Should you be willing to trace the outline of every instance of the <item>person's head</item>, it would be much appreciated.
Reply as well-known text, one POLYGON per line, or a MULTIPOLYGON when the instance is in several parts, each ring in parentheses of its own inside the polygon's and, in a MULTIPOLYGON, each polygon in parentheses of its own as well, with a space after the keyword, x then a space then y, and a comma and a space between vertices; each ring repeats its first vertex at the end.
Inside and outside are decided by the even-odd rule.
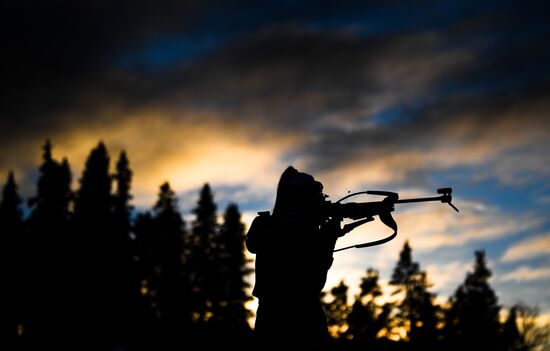
POLYGON ((286 212, 293 212, 298 211, 305 214, 310 213, 316 213, 324 200, 323 189, 323 185, 314 179, 314 177, 308 174, 300 172, 290 165, 281 175, 278 185, 275 205, 273 211, 273 215, 276 216, 286 212))

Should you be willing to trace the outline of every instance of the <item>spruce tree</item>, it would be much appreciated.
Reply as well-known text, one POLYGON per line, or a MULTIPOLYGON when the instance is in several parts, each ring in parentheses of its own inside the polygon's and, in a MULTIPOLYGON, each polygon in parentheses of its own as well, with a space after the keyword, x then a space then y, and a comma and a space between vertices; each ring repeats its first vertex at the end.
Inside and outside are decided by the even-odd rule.
POLYGON ((43 147, 43 162, 39 169, 39 176, 37 186, 37 194, 28 201, 30 206, 31 212, 29 223, 33 238, 33 243, 38 246, 43 250, 45 245, 56 239, 62 241, 68 238, 61 237, 63 234, 67 235, 66 230, 70 216, 70 202, 72 198, 71 184, 72 176, 69 164, 67 159, 63 159, 61 163, 52 158, 52 143, 48 139, 43 147), (56 234, 55 238, 47 234, 56 234))
POLYGON ((219 247, 219 231, 216 214, 217 209, 210 186, 207 182, 202 188, 200 192, 197 204, 193 211, 195 217, 192 223, 192 231, 186 239, 186 247, 185 262, 186 270, 190 273, 189 278, 189 282, 194 293, 192 298, 194 319, 197 324, 206 325, 208 321, 217 310, 221 300, 220 289, 221 283, 218 279, 219 275, 217 271, 218 267, 219 247))
POLYGON ((245 303, 251 299, 247 291, 249 285, 244 278, 253 271, 247 266, 248 262, 245 256, 244 249, 245 227, 241 220, 241 214, 236 204, 229 204, 224 214, 223 223, 220 228, 219 240, 218 275, 218 281, 223 284, 220 287, 219 303, 214 317, 219 325, 220 331, 227 335, 246 335, 250 330, 248 323, 248 319, 250 316, 250 311, 246 309, 245 303))
POLYGON ((115 184, 115 192, 113 198, 113 203, 114 225, 118 233, 117 233, 124 245, 127 245, 130 232, 130 216, 133 208, 130 202, 132 198, 131 192, 132 172, 130 168, 128 159, 125 151, 122 151, 116 164, 116 171, 113 177, 115 184))
POLYGON ((502 348, 499 338, 499 317, 500 307, 497 303, 497 297, 489 282, 491 274, 486 262, 485 251, 480 250, 475 252, 475 261, 472 273, 468 272, 464 281, 456 290, 450 301, 451 306, 447 313, 445 331, 446 338, 449 342, 449 348, 453 349, 484 350, 490 349, 497 350, 502 348))
POLYGON ((25 302, 24 296, 25 292, 24 281, 25 274, 24 227, 21 205, 22 201, 18 193, 13 172, 10 171, 2 192, 0 203, 0 275, 2 282, 2 288, 0 292, 0 349, 20 349, 23 326, 23 310, 25 302))
POLYGON ((70 222, 71 218, 70 207, 70 202, 72 198, 71 187, 71 173, 69 164, 66 159, 59 162, 52 157, 52 143, 48 140, 44 145, 42 158, 43 162, 39 169, 39 175, 36 195, 29 200, 31 213, 28 220, 29 238, 29 284, 27 288, 29 292, 29 300, 26 327, 26 334, 34 342, 43 346, 45 340, 56 341, 64 340, 69 332, 66 320, 71 319, 72 311, 69 300, 74 292, 70 280, 72 276, 71 267, 73 267, 70 222))
POLYGON ((430 286, 425 272, 421 271, 418 263, 413 261, 412 256, 412 250, 407 240, 400 254, 399 260, 393 272, 390 284, 397 287, 396 293, 402 292, 404 295, 403 300, 397 304, 397 320, 400 327, 405 329, 407 333, 407 337, 413 348, 421 348, 434 347, 437 340, 437 308, 434 303, 435 294, 428 291, 430 286))
MULTIPOLYGON (((112 199, 111 195, 112 181, 109 171, 110 158, 106 147, 104 143, 100 142, 90 153, 86 161, 85 166, 80 182, 80 187, 78 191, 75 206, 75 217, 80 226, 90 225, 96 229, 95 227, 101 227, 110 222, 111 217, 110 215, 112 199)), ((84 227, 83 229, 90 233, 95 232, 84 227)), ((108 235, 105 233, 96 233, 96 235, 108 235)))
POLYGON ((189 314, 185 307, 187 300, 186 285, 182 273, 183 240, 185 228, 185 223, 179 211, 176 196, 168 182, 161 185, 157 201, 153 209, 156 251, 155 256, 157 268, 156 284, 157 293, 156 302, 161 319, 166 327, 173 330, 184 326, 184 320, 189 314))
POLYGON ((113 231, 112 244, 114 253, 111 271, 115 279, 112 288, 114 306, 113 317, 121 327, 118 343, 124 344, 133 336, 136 322, 136 316, 131 315, 132 311, 136 309, 140 299, 139 292, 140 282, 137 270, 137 264, 134 260, 135 250, 134 242, 131 240, 130 231, 131 224, 130 221, 131 212, 133 208, 130 202, 132 198, 130 191, 131 189, 132 173, 126 153, 122 151, 116 164, 116 171, 113 176, 115 187, 113 198, 112 209, 113 231))
POLYGON ((75 332, 81 340, 91 340, 91 347, 115 347, 119 327, 114 319, 114 312, 118 309, 111 288, 118 285, 119 276, 117 271, 112 269, 116 264, 116 246, 113 239, 112 197, 111 192, 112 179, 109 170, 110 159, 106 146, 101 141, 90 153, 85 164, 75 202, 75 218, 76 254, 75 260, 79 263, 76 270, 78 292, 76 296, 78 328, 75 332))
POLYGON ((405 283, 409 283, 418 274, 420 270, 418 262, 413 262, 412 257, 412 250, 410 246, 408 241, 406 241, 399 255, 399 260, 393 271, 392 276, 390 283, 391 284, 400 286, 402 289, 406 288, 405 283))

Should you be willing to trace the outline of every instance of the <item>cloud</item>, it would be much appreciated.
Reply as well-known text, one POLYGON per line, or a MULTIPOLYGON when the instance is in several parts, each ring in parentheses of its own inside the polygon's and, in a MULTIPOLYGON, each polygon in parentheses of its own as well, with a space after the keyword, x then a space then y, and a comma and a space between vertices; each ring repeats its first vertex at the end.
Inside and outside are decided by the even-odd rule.
POLYGON ((450 290, 456 288, 463 280, 467 270, 465 268, 471 263, 459 261, 453 261, 440 264, 428 264, 425 268, 429 282, 433 284, 432 289, 434 291, 450 290))
POLYGON ((524 282, 544 280, 550 280, 550 268, 543 267, 539 268, 535 268, 527 266, 521 266, 513 271, 502 275, 498 280, 505 281, 509 281, 524 282))
POLYGON ((409 122, 387 126, 370 126, 347 130, 334 129, 318 137, 315 141, 305 146, 303 151, 310 159, 309 167, 320 172, 327 172, 330 177, 344 180, 349 183, 350 179, 342 178, 343 174, 355 177, 357 182, 372 184, 390 184, 417 180, 426 180, 428 174, 438 171, 468 167, 474 171, 472 179, 478 181, 489 178, 495 178, 506 184, 520 184, 530 180, 543 178, 550 173, 550 166, 542 160, 550 150, 546 140, 550 137, 548 121, 544 117, 550 110, 547 100, 540 99, 513 103, 497 108, 498 101, 493 101, 494 106, 485 106, 479 101, 465 102, 472 110, 457 114, 450 105, 439 111, 425 111, 426 117, 420 117, 409 122))
MULTIPOLYGON (((231 121, 225 123, 215 120, 204 112, 146 108, 134 110, 113 107, 100 111, 97 119, 76 125, 69 124, 52 134, 45 134, 38 140, 32 142, 24 141, 13 146, 10 153, 5 153, 3 161, 11 166, 2 169, 1 175, 7 176, 8 169, 14 169, 22 194, 26 197, 33 195, 41 154, 40 148, 46 138, 52 139, 54 147, 54 158, 68 158, 73 172, 73 189, 77 189, 80 176, 90 151, 101 140, 105 142, 111 157, 111 170, 114 171, 114 165, 120 151, 126 150, 133 173, 132 192, 134 196, 134 204, 140 208, 148 208, 154 203, 159 185, 168 180, 176 192, 183 194, 195 191, 206 182, 219 189, 240 186, 240 192, 232 191, 233 201, 270 198, 275 192, 275 186, 281 173, 289 164, 281 157, 299 141, 299 136, 289 134, 281 135, 266 129, 258 129, 253 126, 231 121)), ((185 205, 190 199, 180 200, 185 205)), ((77 119, 82 115, 70 114, 77 119)))
MULTIPOLYGON (((145 128, 142 115, 147 112, 161 123, 190 124, 192 129, 206 121, 222 128, 235 125, 250 129, 248 139, 261 138, 266 130, 278 139, 295 138, 292 148, 277 148, 271 157, 296 164, 327 179, 339 191, 359 184, 424 183, 433 172, 461 167, 475 167, 477 180, 492 177, 514 184, 550 174, 550 169, 541 159, 547 154, 548 122, 544 117, 550 109, 543 93, 538 95, 527 89, 510 97, 498 90, 475 95, 464 89, 445 94, 440 93, 446 85, 477 68, 484 59, 480 54, 483 45, 448 45, 448 41, 456 35, 445 30, 380 32, 351 31, 348 26, 324 28, 270 19, 250 26, 249 30, 224 42, 212 51, 189 62, 148 70, 140 66, 125 68, 108 63, 100 66, 98 56, 112 48, 147 47, 146 42, 171 33, 196 34, 205 29, 194 20, 179 27, 180 14, 189 7, 187 17, 210 16, 205 9, 190 2, 177 6, 162 5, 149 12, 146 4, 140 2, 130 17, 120 23, 114 20, 122 9, 99 4, 97 11, 106 6, 110 11, 106 22, 113 30, 106 42, 89 51, 93 74, 85 74, 82 81, 65 80, 64 74, 51 86, 32 85, 32 99, 5 98, 1 115, 14 117, 0 119, 0 129, 12 131, 0 139, 0 146, 17 152, 0 156, 0 168, 18 167, 24 171, 32 162, 22 165, 19 159, 24 154, 28 159, 47 135, 58 140, 77 135, 118 133, 121 124, 126 128, 145 128), (163 25, 159 23, 163 13, 174 12, 163 25), (103 132, 108 125, 116 132, 103 132), (393 113, 398 114, 395 119, 387 118, 393 113)), ((82 36, 101 40, 107 33, 78 27, 74 34, 63 34, 60 46, 82 30, 82 36)), ((126 132, 120 143, 133 144, 139 139, 126 132)), ((91 12, 83 23, 94 23, 96 12, 91 12)), ((149 154, 141 148, 135 157, 144 158, 149 154)), ((60 48, 62 53, 76 51, 70 46, 60 48)), ((157 160, 150 157, 151 167, 157 169, 157 160)), ((146 125, 157 125, 151 118, 146 125)), ((211 154, 221 147, 213 145, 211 154)), ((83 71, 88 61, 82 61, 83 71)))
POLYGON ((256 192, 272 190, 286 164, 277 157, 294 144, 292 136, 273 135, 268 131, 255 131, 242 125, 233 124, 211 123, 206 116, 202 122, 185 118, 173 120, 165 118, 163 114, 155 111, 143 111, 138 115, 134 111, 131 118, 121 118, 113 121, 105 128, 100 127, 83 130, 78 128, 66 131, 57 138, 53 137, 56 154, 67 156, 71 162, 75 174, 80 175, 84 161, 92 147, 101 139, 105 142, 114 159, 122 148, 127 151, 134 173, 133 190, 137 205, 141 206, 153 204, 155 192, 162 181, 169 181, 176 191, 182 193, 186 191, 197 189, 206 182, 218 186, 242 184, 256 192))
POLYGON ((550 232, 544 234, 536 236, 531 237, 525 240, 520 241, 507 249, 502 256, 500 260, 503 262, 514 262, 524 260, 528 260, 537 257, 543 256, 550 255, 550 232))
POLYGON ((180 73, 187 78, 157 82, 160 92, 170 90, 169 97, 159 101, 178 101, 226 120, 234 120, 270 129, 277 133, 301 133, 304 141, 288 156, 312 172, 350 184, 353 176, 355 182, 375 184, 410 181, 424 181, 431 172, 461 167, 476 167, 476 180, 494 177, 505 183, 520 183, 531 177, 544 177, 550 170, 541 160, 547 152, 548 122, 544 117, 550 109, 546 99, 527 90, 511 98, 500 93, 480 96, 460 95, 441 96, 435 92, 456 73, 470 70, 475 53, 466 48, 448 49, 442 47, 445 41, 439 34, 407 33, 365 39, 345 33, 309 31, 298 27, 283 27, 261 33, 220 50, 217 54, 180 73), (384 114, 396 108, 401 117, 394 121, 384 122, 384 114), (303 57, 315 57, 314 64, 303 57))

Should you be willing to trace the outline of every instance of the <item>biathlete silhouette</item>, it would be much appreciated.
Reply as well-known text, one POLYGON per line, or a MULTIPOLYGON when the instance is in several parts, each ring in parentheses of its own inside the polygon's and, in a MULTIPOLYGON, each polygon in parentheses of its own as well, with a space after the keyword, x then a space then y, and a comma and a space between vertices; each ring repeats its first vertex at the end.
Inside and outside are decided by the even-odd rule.
POLYGON ((254 333, 258 349, 286 348, 292 350, 324 350, 330 340, 326 317, 321 300, 321 292, 324 287, 329 269, 332 265, 334 248, 338 237, 342 234, 339 221, 325 219, 322 213, 322 207, 325 202, 322 184, 309 174, 303 173, 290 166, 282 174, 278 184, 275 204, 272 213, 262 212, 254 219, 246 237, 246 246, 250 252, 256 254, 255 269, 256 278, 253 293, 258 300, 254 333))
POLYGON ((441 188, 436 191, 441 196, 406 199, 400 199, 397 193, 385 191, 365 191, 349 194, 334 203, 325 199, 329 197, 323 193, 323 185, 312 176, 289 165, 283 172, 278 183, 275 203, 272 211, 259 212, 253 221, 246 236, 246 248, 255 255, 255 285, 252 293, 258 300, 254 330, 257 350, 283 349, 290 350, 328 350, 330 343, 327 320, 321 299, 321 294, 327 279, 328 272, 334 260, 332 253, 352 248, 361 248, 384 244, 397 236, 397 225, 391 214, 395 204, 435 201, 449 204, 454 210, 459 211, 452 203, 452 188, 441 188), (382 239, 342 248, 335 249, 337 239, 359 226, 374 220, 375 215, 394 232, 382 239), (341 201, 360 194, 366 194, 386 197, 382 201, 341 203, 341 201), (343 218, 355 220, 341 227, 343 218))

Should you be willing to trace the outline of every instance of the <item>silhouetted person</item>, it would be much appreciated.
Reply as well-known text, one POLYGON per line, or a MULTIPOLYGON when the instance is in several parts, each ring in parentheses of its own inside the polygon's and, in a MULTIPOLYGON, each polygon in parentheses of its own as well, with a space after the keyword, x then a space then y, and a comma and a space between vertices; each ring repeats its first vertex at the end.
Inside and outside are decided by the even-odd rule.
POLYGON ((326 316, 321 303, 321 292, 325 284, 328 271, 333 261, 332 253, 337 239, 340 234, 340 224, 325 219, 321 212, 325 197, 322 192, 323 186, 310 175, 299 172, 294 167, 288 167, 282 174, 278 184, 276 201, 272 213, 264 212, 255 218, 247 234, 246 243, 249 251, 256 254, 256 278, 253 293, 259 301, 254 332, 258 348, 263 350, 281 346, 289 350, 320 350, 325 348, 329 339, 326 316))

